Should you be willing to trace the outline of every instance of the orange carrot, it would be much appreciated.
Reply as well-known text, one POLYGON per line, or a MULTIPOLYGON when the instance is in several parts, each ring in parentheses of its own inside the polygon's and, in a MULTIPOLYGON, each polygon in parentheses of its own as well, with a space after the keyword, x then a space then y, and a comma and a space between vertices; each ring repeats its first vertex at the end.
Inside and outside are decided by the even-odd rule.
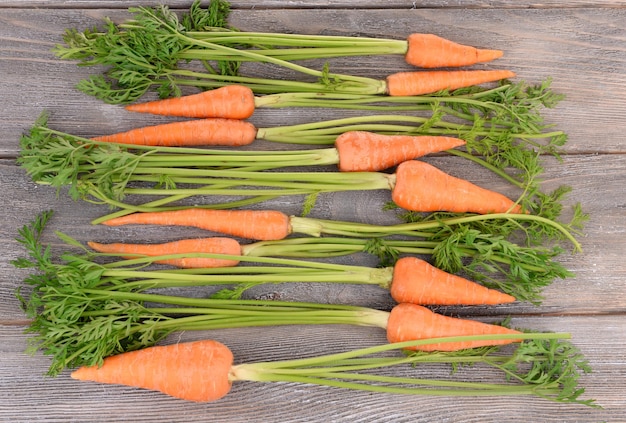
POLYGON ((255 98, 251 89, 242 85, 229 85, 197 94, 129 105, 124 108, 130 111, 163 115, 196 118, 214 117, 218 118, 245 119, 251 116, 255 109, 255 98))
POLYGON ((216 210, 193 208, 171 211, 135 213, 105 221, 103 224, 109 226, 117 226, 131 224, 147 224, 181 226, 190 226, 239 237, 260 240, 275 240, 282 239, 291 233, 290 218, 282 212, 269 210, 216 210))
POLYGON ((129 352, 105 358, 102 366, 81 367, 70 374, 73 379, 130 386, 159 391, 174 397, 195 402, 218 400, 230 392, 231 384, 229 376, 233 363, 233 355, 229 348, 219 342, 211 340, 195 341, 164 346, 157 346, 129 352))
POLYGON ((517 213, 521 212, 521 207, 503 195, 480 187, 460 178, 456 178, 443 172, 432 165, 416 160, 410 160, 399 165, 396 172, 395 185, 392 189, 392 199, 399 207, 409 210, 424 212, 444 211, 457 212, 472 212, 481 214, 510 212, 517 213))
MULTIPOLYGON (((422 306, 413 304, 399 304, 392 309, 387 324, 387 337, 390 343, 441 337, 499 334, 518 334, 522 332, 503 327, 476 321, 450 317, 437 314, 422 306)), ((424 351, 452 351, 489 345, 498 345, 507 344, 520 341, 515 339, 506 340, 471 341, 430 344, 412 348, 424 351)))
MULTIPOLYGON (((201 253, 237 255, 241 255, 241 247, 237 241, 231 238, 219 237, 214 238, 209 238, 189 239, 159 244, 141 244, 119 243, 103 244, 95 242, 89 242, 88 245, 93 249, 99 252, 123 255, 128 258, 136 258, 132 255, 156 256, 189 253, 201 253)), ((184 268, 196 268, 225 267, 236 266, 239 262, 236 260, 185 257, 183 258, 178 258, 159 260, 155 262, 159 263, 166 264, 184 268)))
POLYGON ((421 95, 435 92, 446 89, 451 90, 514 77, 514 73, 507 70, 455 70, 453 71, 401 72, 390 75, 386 78, 387 86, 387 93, 391 96, 400 96, 421 95))
POLYGON ((490 305, 513 302, 517 300, 512 296, 483 286, 458 276, 448 273, 433 266, 423 260, 413 257, 404 257, 396 261, 393 271, 393 277, 390 292, 393 299, 399 303, 409 303, 425 305, 490 305))
POLYGON ((366 131, 350 131, 342 134, 336 139, 335 144, 339 157, 339 170, 344 171, 373 171, 384 170, 410 159, 418 158, 427 154, 446 150, 465 145, 465 141, 457 138, 440 136, 385 135, 366 131))
POLYGON ((459 44, 432 34, 413 33, 407 38, 408 44, 408 48, 405 59, 408 64, 424 68, 451 67, 466 66, 478 63, 492 61, 502 56, 503 52, 499 50, 478 49, 474 47, 459 44))
POLYGON ((207 119, 184 121, 138 128, 125 132, 91 138, 96 141, 137 145, 176 146, 215 145, 238 146, 247 145, 253 142, 256 137, 257 129, 251 123, 236 119, 213 118, 207 119))

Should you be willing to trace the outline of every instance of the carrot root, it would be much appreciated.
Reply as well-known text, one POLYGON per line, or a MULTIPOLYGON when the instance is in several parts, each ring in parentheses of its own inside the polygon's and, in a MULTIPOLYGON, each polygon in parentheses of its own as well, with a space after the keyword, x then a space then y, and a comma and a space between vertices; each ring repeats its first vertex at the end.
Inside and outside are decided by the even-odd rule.
POLYGON ((424 34, 416 33, 411 35, 407 38, 408 44, 408 48, 405 57, 405 61, 409 64, 423 68, 456 67, 472 65, 478 63, 488 62, 496 59, 502 56, 503 52, 499 50, 481 49, 456 43, 433 34, 424 34))
MULTIPOLYGON (((159 244, 137 244, 119 243, 103 244, 95 242, 88 242, 89 247, 99 252, 119 255, 128 258, 136 258, 136 255, 148 256, 152 257, 164 255, 201 253, 216 254, 241 255, 241 245, 235 240, 230 238, 220 237, 208 238, 188 239, 159 244)), ((157 260, 156 263, 166 264, 182 268, 205 268, 228 267, 236 266, 240 261, 235 260, 194 257, 178 258, 157 260)))
POLYGON ((254 114, 255 106, 255 98, 251 89, 242 85, 229 85, 197 94, 129 105, 125 107, 129 111, 162 115, 195 118, 213 118, 246 119, 254 114))
POLYGON ((424 305, 491 305, 514 302, 515 298, 507 294, 486 287, 458 276, 450 274, 431 265, 426 261, 413 257, 404 257, 395 262, 393 277, 390 292, 393 299, 399 303, 410 303, 424 305))
MULTIPOLYGON (((444 337, 501 334, 519 334, 522 332, 500 326, 471 320, 461 319, 436 314, 427 308, 419 305, 402 303, 394 307, 390 314, 387 326, 387 337, 390 343, 444 337)), ((508 339, 504 340, 490 340, 454 342, 444 342, 424 345, 410 349, 425 351, 453 351, 484 346, 509 344, 520 341, 517 339, 508 339)))
POLYGON ((398 206, 407 210, 422 212, 446 211, 463 213, 470 212, 482 214, 493 213, 521 213, 521 207, 503 195, 483 188, 461 179, 449 175, 429 164, 414 159, 400 164, 397 169, 395 185, 392 190, 392 199, 398 206))
POLYGON ((287 237, 291 232, 290 220, 289 216, 279 211, 267 210, 216 210, 193 208, 173 211, 135 213, 108 220, 102 223, 108 226, 118 226, 132 224, 147 224, 195 227, 228 235, 257 240, 278 240, 287 237))
POLYGON ((158 391, 180 399, 199 402, 215 401, 225 396, 230 391, 231 385, 229 375, 233 362, 233 355, 229 348, 219 342, 211 340, 204 340, 163 346, 156 346, 129 352, 105 358, 102 366, 81 367, 70 374, 72 378, 78 380, 123 385, 158 391))
POLYGON ((164 146, 191 146, 212 145, 239 146, 251 144, 256 138, 257 129, 251 123, 235 119, 212 118, 214 119, 205 119, 175 122, 133 129, 125 132, 91 138, 96 141, 135 145, 164 146))
POLYGON ((452 90, 514 77, 516 73, 506 70, 456 70, 452 71, 435 71, 413 72, 401 72, 390 75, 386 78, 387 86, 387 91, 390 96, 404 96, 428 94, 443 90, 452 90))
POLYGON ((335 142, 335 146, 339 154, 339 170, 344 171, 377 171, 387 169, 410 159, 418 158, 427 154, 438 152, 464 145, 465 141, 457 138, 440 136, 421 136, 387 135, 364 131, 349 131, 340 135, 335 142))

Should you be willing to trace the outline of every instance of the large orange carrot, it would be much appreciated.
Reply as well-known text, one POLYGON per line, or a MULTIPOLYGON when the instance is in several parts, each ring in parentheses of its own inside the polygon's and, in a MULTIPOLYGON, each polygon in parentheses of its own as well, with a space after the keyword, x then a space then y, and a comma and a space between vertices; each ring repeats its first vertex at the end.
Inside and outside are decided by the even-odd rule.
POLYGON ((421 157, 427 154, 446 150, 465 145, 465 141, 457 138, 440 136, 385 135, 366 131, 350 131, 342 134, 336 139, 335 144, 339 157, 339 170, 344 171, 373 171, 384 170, 410 159, 421 157))
POLYGON ((145 224, 183 226, 191 226, 219 233, 245 238, 260 240, 273 240, 282 239, 291 233, 290 217, 280 211, 264 210, 217 210, 193 208, 179 210, 171 211, 135 213, 108 220, 102 223, 108 226, 118 226, 130 224, 145 224))
POLYGON ((251 89, 242 85, 229 85, 197 94, 129 105, 124 108, 130 111, 163 115, 196 118, 202 118, 211 117, 237 119, 246 119, 254 114, 255 106, 255 98, 251 89))
POLYGON ((506 70, 454 70, 451 71, 400 72, 390 75, 386 78, 387 86, 387 93, 391 96, 400 96, 421 95, 436 92, 442 90, 451 90, 514 77, 516 73, 506 70))
POLYGON ((222 398, 230 391, 231 383, 229 376, 233 362, 233 355, 229 348, 219 342, 211 340, 195 341, 164 346, 157 346, 129 352, 105 358, 102 366, 81 367, 70 374, 73 379, 123 385, 159 391, 174 397, 191 401, 213 401, 222 398))
POLYGON ((425 212, 441 211, 460 212, 472 212, 481 214, 510 212, 517 213, 521 212, 521 207, 503 195, 480 187, 460 178, 456 178, 443 172, 432 165, 416 160, 411 160, 403 163, 397 167, 395 185, 392 189, 392 199, 398 206, 409 210, 425 212))
POLYGON ((405 57, 406 63, 425 68, 452 67, 466 66, 494 60, 502 56, 503 52, 500 50, 480 49, 470 46, 459 44, 432 34, 413 33, 407 38, 408 48, 405 57))
POLYGON ((109 142, 136 145, 177 146, 212 145, 242 146, 250 144, 255 140, 257 131, 254 125, 248 122, 236 119, 214 118, 176 122, 133 129, 125 132, 102 136, 94 137, 94 141, 109 142))
MULTIPOLYGON (((518 334, 522 332, 496 325, 470 320, 454 318, 437 314, 422 306, 413 304, 399 304, 392 309, 387 324, 387 337, 390 343, 433 338, 475 335, 504 334, 518 334)), ((512 343, 520 340, 490 340, 486 341, 471 341, 430 344, 413 348, 425 351, 452 351, 489 345, 499 345, 512 343)))
MULTIPOLYGON (((241 247, 237 241, 231 238, 219 237, 211 238, 188 239, 158 244, 141 244, 119 243, 103 244, 95 242, 89 242, 88 245, 93 249, 99 252, 116 254, 132 258, 136 255, 155 256, 192 253, 226 254, 231 255, 241 255, 241 247)), ((236 266, 239 262, 236 260, 205 258, 184 257, 182 258, 177 258, 158 260, 157 263, 167 264, 184 268, 198 268, 225 267, 236 266)))
POLYGON ((425 305, 490 305, 514 302, 516 299, 512 296, 483 286, 458 276, 448 273, 433 266, 423 260, 413 257, 404 257, 396 261, 393 271, 393 277, 390 289, 391 296, 397 303, 409 303, 425 305))

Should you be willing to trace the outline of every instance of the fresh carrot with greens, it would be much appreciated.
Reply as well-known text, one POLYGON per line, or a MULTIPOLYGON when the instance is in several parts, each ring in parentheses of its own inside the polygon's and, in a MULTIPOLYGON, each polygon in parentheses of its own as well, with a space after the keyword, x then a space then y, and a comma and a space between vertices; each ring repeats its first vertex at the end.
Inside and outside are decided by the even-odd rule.
MULTIPOLYGON (((105 358, 100 366, 86 366, 72 372, 71 377, 77 380, 129 386, 156 391, 184 400, 201 402, 218 400, 229 393, 232 383, 242 381, 303 383, 348 389, 409 395, 444 396, 493 396, 534 395, 557 402, 568 402, 594 406, 593 400, 578 399, 585 389, 570 389, 571 383, 565 384, 560 372, 548 370, 563 365, 565 375, 577 382, 579 372, 590 371, 583 356, 565 340, 569 334, 551 334, 529 333, 515 335, 526 341, 511 353, 498 357, 494 354, 434 354, 414 353, 399 357, 383 357, 374 354, 422 346, 429 340, 396 343, 313 357, 281 361, 233 364, 234 356, 228 347, 218 341, 204 340, 150 347, 105 358), (424 363, 444 363, 451 359, 458 363, 483 363, 507 373, 507 382, 496 383, 399 377, 384 374, 360 373, 359 370, 380 369, 424 363), (509 371, 503 368, 506 359, 510 363, 534 362, 538 364, 545 360, 546 377, 540 378, 532 377, 531 371, 525 371, 509 365, 509 371), (555 349, 556 353, 551 357, 539 352, 550 342, 560 347, 555 349), (575 366, 564 366, 567 361, 575 361, 575 366)), ((437 338, 442 344, 482 338, 507 341, 511 335, 491 335, 487 336, 462 336, 437 338)))
MULTIPOLYGON (((286 281, 333 282, 348 282, 343 278, 346 272, 353 283, 375 284, 389 290, 392 298, 399 303, 410 303, 426 305, 468 305, 509 303, 515 301, 515 297, 486 287, 436 268, 425 261, 414 257, 402 257, 396 261, 394 266, 376 270, 359 267, 338 266, 322 275, 314 274, 311 278, 297 273, 286 281)), ((205 269, 203 275, 209 275, 208 269, 234 266, 238 265, 242 257, 266 257, 274 251, 280 256, 280 248, 264 248, 263 244, 254 244, 242 245, 230 238, 199 238, 156 244, 138 244, 120 243, 104 244, 96 242, 88 242, 89 247, 98 252, 132 259, 136 257, 151 257, 155 262, 190 269, 196 268, 205 269)), ((285 281, 276 268, 275 281, 285 281)), ((216 282, 240 282, 239 280, 221 279, 216 282)), ((254 284, 254 278, 244 279, 244 283, 254 284)), ((262 281, 272 281, 272 276, 268 274, 262 281)), ((296 260, 294 264, 307 265, 296 260)), ((213 278, 206 277, 207 281, 214 282, 213 278)))

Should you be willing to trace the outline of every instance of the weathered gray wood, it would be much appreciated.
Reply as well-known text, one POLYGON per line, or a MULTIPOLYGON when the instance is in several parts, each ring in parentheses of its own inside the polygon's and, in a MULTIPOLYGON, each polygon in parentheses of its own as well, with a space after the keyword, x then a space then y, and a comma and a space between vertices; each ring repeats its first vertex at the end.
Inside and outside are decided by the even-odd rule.
MULTIPOLYGON (((465 398, 410 397, 345 391, 340 389, 292 384, 235 382, 229 395, 215 403, 197 404, 171 399, 159 394, 122 387, 100 385, 70 380, 68 371, 55 378, 45 378, 41 375, 47 370, 47 359, 39 356, 30 357, 22 353, 26 341, 19 327, 0 327, 0 335, 4 341, 0 347, 0 417, 5 421, 34 421, 39 418, 54 422, 95 421, 119 422, 126 421, 175 422, 231 421, 348 422, 427 422, 444 420, 470 422, 510 422, 619 421, 623 416, 624 407, 622 395, 626 364, 620 347, 626 344, 624 319, 619 316, 542 317, 514 319, 512 324, 544 331, 570 332, 576 345, 588 356, 595 373, 583 376, 582 382, 586 388, 585 398, 597 398, 603 410, 571 405, 561 405, 531 397, 465 398)), ((383 332, 377 329, 311 326, 298 328, 298 336, 288 327, 227 330, 183 334, 167 341, 169 343, 210 337, 225 343, 233 350, 236 363, 279 360, 338 352, 351 348, 359 348, 385 343, 383 332)), ((426 368, 395 370, 394 374, 446 377, 448 372, 444 367, 430 366, 426 368)), ((459 374, 469 377, 479 368, 462 369, 459 374)), ((486 378, 497 376, 480 368, 486 378)))
MULTIPOLYGON (((625 5, 624 1, 602 0, 591 1, 577 0, 571 0, 563 1, 551 0, 539 2, 514 2, 505 0, 493 1, 466 0, 438 1, 394 0, 369 0, 365 2, 361 0, 298 0, 294 1, 272 0, 265 0, 261 2, 253 2, 245 0, 233 0, 229 2, 232 8, 245 10, 256 9, 315 9, 319 8, 332 9, 350 8, 369 9, 422 9, 481 8, 536 8, 540 9, 557 7, 562 8, 609 7, 620 7, 625 5)), ((0 0, 0 7, 14 7, 19 8, 30 7, 53 8, 126 8, 133 6, 148 6, 166 4, 172 8, 188 8, 192 1, 188 0, 173 0, 165 2, 154 0, 139 2, 123 0, 65 0, 61 1, 53 0, 0 0)))
MULTIPOLYGON (((73 382, 66 372, 56 379, 44 378, 48 358, 24 354, 28 321, 13 294, 28 272, 14 269, 9 262, 25 253, 15 240, 16 230, 43 210, 53 209, 57 212, 44 239, 61 248, 52 231, 62 231, 80 240, 137 240, 155 242, 199 235, 190 228, 169 228, 166 232, 147 227, 108 228, 90 225, 90 220, 107 212, 107 207, 71 201, 62 190, 58 198, 52 188, 34 185, 15 163, 19 137, 44 109, 50 112, 50 126, 81 135, 101 134, 166 120, 126 113, 118 106, 105 105, 74 90, 75 82, 95 71, 57 60, 50 51, 67 27, 82 29, 98 23, 105 15, 119 21, 129 17, 126 8, 139 2, 115 1, 0 0, 0 121, 0 192, 4 195, 0 240, 4 245, 0 269, 0 420, 17 422, 124 421, 285 421, 428 422, 433 421, 504 422, 620 421, 626 413, 623 386, 626 348, 624 262, 626 157, 623 139, 626 98, 623 40, 626 36, 624 1, 490 2, 463 0, 441 2, 328 0, 233 2, 232 25, 248 30, 338 34, 401 38, 414 31, 431 32, 472 45, 505 49, 505 57, 485 67, 510 68, 522 79, 535 83, 552 75, 554 88, 568 97, 557 108, 546 112, 546 119, 570 134, 562 164, 546 158, 545 188, 569 185, 574 188, 565 205, 581 202, 591 217, 581 238, 583 253, 562 255, 563 264, 577 276, 554 283, 544 291, 546 299, 539 308, 525 303, 498 307, 440 308, 441 313, 469 316, 490 322, 512 314, 513 325, 538 330, 572 332, 574 342, 589 359, 595 373, 583 377, 587 397, 596 398, 604 410, 550 403, 536 398, 480 398, 452 399, 380 395, 290 384, 237 383, 228 397, 214 404, 190 404, 134 389, 73 382)), ((232 346, 237 362, 268 361, 328 353, 386 342, 380 329, 312 326, 230 330, 176 334, 167 343, 212 337, 232 346)), ((292 284, 256 287, 248 297, 346 303, 389 309, 394 305, 384 291, 376 287, 292 284)), ((388 192, 358 192, 322 196, 311 216, 376 223, 395 223, 394 216, 379 209, 388 198, 388 192)), ((251 121, 259 126, 274 126, 358 114, 354 112, 292 109, 257 111, 251 121)), ((332 60, 332 70, 382 78, 392 71, 408 69, 400 57, 332 60)), ((457 158, 431 157, 426 160, 459 176, 514 197, 516 192, 487 172, 457 158)), ((300 198, 275 200, 267 205, 296 215, 300 210, 300 198)), ((355 264, 374 265, 372 258, 361 254, 337 260, 355 264)), ((174 8, 186 9, 192 1, 175 0, 166 3, 174 8)), ((429 368, 425 375, 445 376, 447 369, 429 368)), ((393 371, 395 375, 414 372, 410 369, 393 371)), ((471 378, 472 368, 460 374, 471 378)), ((150 0, 140 5, 163 3, 150 0)), ((198 289, 193 295, 207 294, 198 289)))

